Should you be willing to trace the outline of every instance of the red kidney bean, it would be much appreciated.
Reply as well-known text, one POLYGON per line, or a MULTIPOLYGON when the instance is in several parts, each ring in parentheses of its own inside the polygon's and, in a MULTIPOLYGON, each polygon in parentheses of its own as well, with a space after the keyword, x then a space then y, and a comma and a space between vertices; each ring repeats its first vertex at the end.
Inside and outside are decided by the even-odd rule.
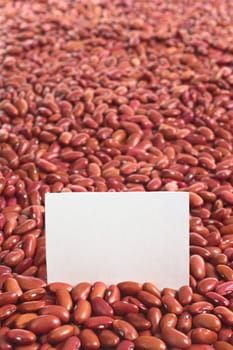
POLYGON ((2 320, 6 319, 16 311, 17 307, 13 304, 6 304, 8 305, 1 306, 0 309, 0 320, 2 320))
POLYGON ((38 278, 25 276, 20 275, 16 275, 16 279, 18 282, 20 286, 24 291, 36 288, 41 288, 46 286, 46 283, 42 280, 38 278))
POLYGON ((193 276, 197 279, 199 279, 199 280, 204 278, 206 274, 206 272, 204 260, 201 256, 195 254, 190 257, 190 271, 193 276))
POLYGON ((137 295, 137 298, 144 304, 149 307, 158 306, 162 305, 161 304, 161 300, 156 296, 148 292, 144 291, 140 291, 137 295))
POLYGON ((229 310, 227 307, 223 306, 216 306, 213 311, 224 324, 231 326, 233 325, 233 311, 229 310))
POLYGON ((144 291, 148 292, 158 297, 159 299, 161 295, 159 288, 155 286, 155 285, 150 282, 145 282, 142 287, 144 291))
POLYGON ((182 286, 178 291, 178 298, 179 302, 183 305, 187 305, 187 304, 191 303, 193 295, 193 292, 191 287, 187 286, 182 286))
POLYGON ((112 325, 113 321, 113 318, 106 316, 92 316, 94 317, 90 317, 84 322, 84 326, 87 328, 94 329, 99 329, 108 328, 112 325))
POLYGON ((113 314, 114 312, 112 307, 103 299, 99 297, 97 297, 93 299, 91 303, 92 309, 95 315, 98 316, 113 316, 113 314))
POLYGON ((101 348, 100 347, 100 342, 97 336, 92 330, 88 329, 85 329, 81 331, 80 336, 81 344, 84 349, 93 349, 93 350, 101 348))
POLYGON ((163 305, 165 308, 169 313, 173 313, 177 315, 181 314, 183 310, 183 308, 182 306, 173 296, 169 295, 165 295, 162 297, 162 301, 163 305))
POLYGON ((133 341, 134 340, 138 337, 138 334, 135 328, 129 323, 123 320, 122 320, 117 319, 113 321, 113 327, 114 331, 122 337, 127 340, 133 341))
POLYGON ((209 312, 213 310, 214 308, 214 306, 210 303, 206 301, 197 301, 199 302, 194 302, 193 304, 188 306, 188 311, 193 314, 197 314, 205 312, 209 312))
POLYGON ((152 334, 155 334, 157 332, 160 321, 162 317, 162 314, 159 308, 153 307, 151 308, 150 308, 147 314, 147 317, 148 319, 151 323, 151 328, 152 334))
POLYGON ((1 306, 9 304, 16 304, 18 299, 18 297, 17 293, 13 292, 7 292, 0 294, 0 306, 1 306))
POLYGON ((42 315, 35 318, 34 318, 27 324, 27 328, 35 334, 46 334, 51 331, 51 330, 60 326, 61 324, 61 322, 59 318, 53 315, 42 315))
POLYGON ((99 297, 103 298, 105 294, 106 289, 106 285, 102 282, 96 282, 93 286, 90 293, 90 300, 95 299, 93 298, 99 297))
POLYGON ((35 318, 37 318, 37 314, 35 313, 27 313, 23 314, 18 314, 15 320, 14 321, 14 326, 17 328, 22 329, 26 328, 27 324, 32 320, 35 318))
POLYGON ((206 296, 214 305, 221 306, 229 306, 230 304, 229 300, 225 298, 225 297, 217 293, 213 292, 209 292, 205 294, 207 295, 206 296))
POLYGON ((151 327, 151 322, 146 319, 143 314, 139 313, 127 313, 125 317, 126 321, 127 321, 131 324, 136 328, 136 330, 140 331, 148 329, 151 327))
POLYGON ((73 336, 74 332, 74 329, 72 325, 63 325, 54 329, 49 332, 47 338, 50 343, 55 344, 56 344, 63 341, 72 336, 73 336))
POLYGON ((159 325, 162 331, 163 328, 171 327, 175 328, 177 323, 177 316, 173 313, 167 313, 161 318, 160 323, 159 325))
POLYGON ((192 327, 192 318, 190 314, 188 312, 184 311, 185 312, 182 312, 178 318, 178 320, 176 328, 180 331, 184 333, 186 333, 190 331, 192 327))
POLYGON ((152 336, 139 336, 135 341, 135 345, 136 349, 143 350, 166 350, 166 344, 160 339, 156 337, 152 336))
POLYGON ((213 344, 216 340, 217 342, 217 333, 208 329, 199 327, 194 329, 191 332, 191 338, 193 343, 204 344, 213 344))
POLYGON ((84 323, 91 315, 92 309, 91 311, 91 306, 90 302, 86 300, 80 299, 74 309, 73 314, 73 318, 75 322, 75 323, 80 324, 84 323))
POLYGON ((197 316, 193 317, 193 326, 196 327, 203 327, 211 330, 215 332, 219 332, 221 328, 221 322, 219 319, 219 318, 212 314, 202 313, 204 314, 195 315, 197 316))
POLYGON ((10 342, 11 344, 20 345, 29 345, 35 342, 36 341, 36 337, 35 334, 30 331, 26 330, 18 329, 12 329, 8 331, 6 335, 6 340, 10 342))
POLYGON ((58 288, 56 291, 56 303, 64 307, 69 311, 72 309, 73 305, 73 303, 70 294, 67 290, 68 289, 62 288, 58 288))
POLYGON ((218 282, 218 279, 216 278, 211 277, 207 277, 198 282, 197 288, 200 293, 205 294, 215 289, 216 286, 218 282))
POLYGON ((125 295, 135 295, 142 290, 142 287, 139 283, 130 281, 124 281, 126 282, 122 282, 117 285, 120 290, 121 293, 125 295))
POLYGON ((70 317, 70 315, 67 309, 62 306, 58 305, 46 305, 39 309, 39 311, 38 311, 40 315, 53 315, 57 317, 62 321, 60 322, 66 323, 69 321, 70 317))
POLYGON ((120 300, 120 292, 119 288, 115 285, 110 285, 109 288, 107 288, 105 295, 105 299, 107 303, 112 304, 115 302, 120 300))
POLYGON ((118 315, 123 315, 127 313, 137 313, 139 310, 138 306, 134 304, 130 303, 126 301, 117 301, 111 305, 113 309, 115 314, 118 315))
POLYGON ((187 349, 191 344, 191 339, 186 335, 179 331, 174 328, 170 327, 164 327, 162 330, 162 339, 170 346, 171 346, 183 349, 187 349))
POLYGON ((117 346, 120 341, 120 339, 114 332, 110 330, 104 329, 98 335, 99 340, 102 347, 113 347, 117 346))
POLYGON ((80 283, 72 289, 71 294, 72 298, 75 302, 79 300, 80 299, 87 299, 88 296, 90 292, 91 288, 91 284, 86 282, 82 282, 80 283))

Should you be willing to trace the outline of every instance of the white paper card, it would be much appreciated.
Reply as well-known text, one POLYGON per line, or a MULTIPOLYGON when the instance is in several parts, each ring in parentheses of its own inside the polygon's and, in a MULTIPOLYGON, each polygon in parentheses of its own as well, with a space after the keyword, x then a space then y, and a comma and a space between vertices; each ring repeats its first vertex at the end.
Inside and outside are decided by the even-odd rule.
POLYGON ((64 281, 74 285, 81 281, 88 281, 92 283, 99 280, 103 281, 107 284, 117 283, 121 281, 129 280, 141 282, 149 281, 155 283, 159 288, 167 287, 178 288, 182 285, 189 285, 189 196, 186 192, 113 192, 101 193, 87 192, 85 193, 50 193, 46 195, 46 247, 48 282, 64 281))

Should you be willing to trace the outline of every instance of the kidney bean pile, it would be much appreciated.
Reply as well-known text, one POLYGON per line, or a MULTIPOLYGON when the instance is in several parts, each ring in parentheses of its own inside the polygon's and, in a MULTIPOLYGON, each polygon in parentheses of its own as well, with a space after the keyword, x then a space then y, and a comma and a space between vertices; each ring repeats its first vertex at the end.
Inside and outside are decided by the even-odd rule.
POLYGON ((0 7, 0 279, 0 350, 53 350, 96 350, 101 349, 134 350, 233 350, 233 175, 233 2, 229 0, 111 0, 40 0, 0 0, 0 7), (46 284, 46 270, 44 224, 44 197, 46 192, 127 191, 158 191, 188 191, 190 195, 190 286, 183 286, 177 291, 167 287, 161 291, 150 282, 124 281, 110 287, 99 281, 92 285, 85 281, 73 287, 63 282, 46 284))

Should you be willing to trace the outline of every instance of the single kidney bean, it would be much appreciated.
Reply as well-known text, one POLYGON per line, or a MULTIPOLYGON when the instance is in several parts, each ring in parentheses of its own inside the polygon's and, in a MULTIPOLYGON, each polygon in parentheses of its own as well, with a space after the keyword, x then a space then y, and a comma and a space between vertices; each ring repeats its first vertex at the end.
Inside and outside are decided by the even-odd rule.
POLYGON ((22 289, 22 290, 26 291, 31 289, 40 288, 46 287, 46 283, 42 280, 38 278, 34 277, 23 276, 21 275, 16 275, 16 277, 15 277, 19 284, 22 289))
POLYGON ((139 336, 135 341, 135 345, 136 349, 143 350, 166 350, 167 348, 165 343, 160 339, 154 336, 139 336))
POLYGON ((6 340, 10 342, 11 344, 20 345, 29 345, 35 342, 36 341, 36 337, 35 334, 30 331, 21 329, 10 329, 6 334, 6 340))
POLYGON ((74 309, 73 314, 73 318, 75 323, 79 324, 83 324, 91 315, 92 309, 91 310, 91 305, 89 301, 82 299, 80 299, 74 309))
POLYGON ((55 344, 61 342, 74 335, 74 327, 71 325, 63 325, 54 329, 49 332, 47 338, 50 343, 55 344))
POLYGON ((137 298, 144 304, 149 307, 153 307, 160 306, 161 304, 161 300, 156 296, 146 291, 141 290, 137 295, 137 298))
POLYGON ((118 315, 123 315, 127 313, 137 313, 139 310, 138 306, 132 303, 130 303, 126 301, 117 301, 111 305, 113 309, 115 314, 118 315))
POLYGON ((215 332, 219 332, 221 328, 221 322, 218 317, 212 314, 204 313, 203 314, 199 314, 193 317, 193 326, 196 327, 203 327, 211 330, 215 332))
POLYGON ((230 305, 230 303, 228 299, 221 295, 217 293, 213 292, 209 292, 205 294, 207 295, 206 296, 214 305, 219 306, 226 306, 226 307, 230 305))
POLYGON ((198 301, 200 302, 196 302, 188 306, 188 311, 193 314, 197 314, 205 312, 209 312, 213 310, 214 308, 214 306, 210 303, 206 301, 198 301))
POLYGON ((199 292, 203 294, 207 294, 206 293, 211 291, 214 290, 218 282, 218 279, 213 277, 207 277, 198 282, 198 283, 197 287, 199 292))
POLYGON ((56 303, 64 307, 69 311, 72 309, 73 305, 73 303, 70 294, 67 290, 66 288, 58 288, 56 291, 56 303))
POLYGON ((47 285, 48 292, 49 291, 53 293, 56 293, 58 289, 65 289, 69 292, 73 291, 72 290, 72 286, 70 284, 63 282, 53 282, 47 285))
POLYGON ((80 283, 72 289, 71 293, 72 299, 76 302, 80 299, 87 299, 88 296, 90 292, 91 288, 91 284, 87 282, 82 282, 80 283))
POLYGON ((190 271, 193 276, 197 279, 199 280, 204 278, 206 274, 205 263, 203 258, 199 255, 195 255, 197 254, 190 256, 190 271))
POLYGON ((123 320, 119 320, 117 319, 113 321, 113 327, 114 331, 122 337, 127 340, 133 341, 134 340, 138 337, 138 334, 135 328, 129 323, 123 320))
POLYGON ((129 322, 131 324, 136 328, 136 330, 140 331, 148 329, 151 327, 151 322, 145 318, 143 314, 139 313, 127 313, 125 316, 125 320, 129 322))
POLYGON ((103 298, 97 297, 93 299, 91 303, 92 309, 95 315, 98 316, 113 316, 113 309, 103 298))
POLYGON ((224 306, 216 306, 213 311, 224 324, 231 326, 233 325, 233 311, 224 306))
POLYGON ((97 336, 92 330, 88 329, 85 329, 81 331, 80 336, 81 344, 84 349, 90 349, 92 350, 99 349, 101 345, 100 346, 100 342, 97 336))
POLYGON ((51 330, 60 326, 61 324, 61 322, 59 318, 53 315, 42 315, 35 318, 34 318, 27 323, 27 328, 35 334, 46 334, 51 331, 51 330))
POLYGON ((120 300, 120 291, 118 286, 114 285, 110 285, 107 289, 105 295, 105 299, 108 304, 113 304, 115 302, 120 300))
POLYGON ((60 322, 66 323, 68 322, 70 318, 70 314, 67 309, 66 310, 63 306, 57 305, 46 305, 39 309, 38 312, 41 315, 53 315, 57 317, 62 321, 60 322))
POLYGON ((160 321, 162 317, 162 314, 159 308, 153 307, 151 308, 150 308, 147 314, 147 317, 148 319, 151 323, 151 328, 152 334, 155 334, 157 332, 160 321))
POLYGON ((90 293, 90 300, 92 300, 97 297, 99 297, 103 298, 105 294, 106 288, 107 288, 105 284, 102 282, 96 282, 93 286, 90 293))
POLYGON ((87 328, 94 329, 99 329, 108 328, 112 325, 113 321, 113 318, 106 316, 92 316, 94 317, 90 317, 84 322, 84 326, 87 328))
POLYGON ((18 315, 15 320, 14 323, 15 327, 21 329, 22 329, 26 328, 28 323, 33 319, 37 317, 37 314, 35 313, 27 313, 23 314, 18 314, 18 315))
POLYGON ((193 292, 191 287, 187 286, 182 286, 178 291, 178 298, 179 302, 183 305, 187 305, 187 304, 191 303, 193 295, 193 292))
POLYGON ((208 329, 199 327, 194 329, 191 332, 191 338, 193 343, 204 344, 213 344, 216 340, 217 342, 217 333, 208 329))
POLYGON ((29 290, 25 292, 24 292, 20 299, 22 301, 29 301, 40 300, 45 296, 46 292, 47 291, 43 288, 37 288, 29 290))
POLYGON ((142 290, 142 286, 139 283, 130 281, 124 281, 126 282, 122 282, 117 285, 120 290, 121 293, 125 295, 135 295, 141 291, 142 290))
POLYGON ((191 344, 191 340, 188 336, 172 327, 163 327, 162 332, 162 339, 170 346, 171 346, 183 349, 187 349, 191 344))
POLYGON ((168 312, 173 313, 178 315, 182 313, 183 309, 182 305, 172 296, 170 295, 164 295, 162 298, 162 302, 164 306, 168 312))
POLYGON ((142 287, 144 291, 149 292, 149 293, 154 295, 159 298, 161 297, 161 294, 159 289, 155 285, 150 282, 145 282, 142 287))
POLYGON ((117 346, 120 341, 120 339, 114 332, 110 330, 104 329, 98 335, 99 340, 102 347, 113 347, 117 346))
POLYGON ((9 304, 16 304, 16 303, 18 299, 18 295, 14 292, 2 292, 4 293, 0 294, 0 306, 1 306, 9 304))
POLYGON ((6 305, 5 305, 1 307, 0 308, 0 321, 5 319, 7 318, 14 313, 15 313, 16 309, 17 309, 16 305, 12 304, 8 304, 6 305))
POLYGON ((191 330, 192 326, 192 317, 189 312, 184 311, 179 315, 177 324, 176 328, 180 331, 184 333, 188 333, 191 330))
POLYGON ((23 312, 33 312, 37 311, 46 305, 45 301, 40 300, 38 301, 23 302, 22 304, 18 305, 18 311, 23 312))
POLYGON ((165 313, 167 314, 163 315, 160 321, 159 327, 160 325, 161 331, 164 328, 170 327, 175 328, 178 320, 176 314, 172 313, 165 313))

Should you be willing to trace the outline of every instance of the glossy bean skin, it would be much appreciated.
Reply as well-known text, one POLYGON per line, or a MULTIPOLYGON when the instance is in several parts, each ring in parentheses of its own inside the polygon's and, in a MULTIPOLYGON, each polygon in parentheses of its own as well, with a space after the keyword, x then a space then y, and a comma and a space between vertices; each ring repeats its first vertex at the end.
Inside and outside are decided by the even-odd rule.
POLYGON ((191 332, 191 338, 193 343, 204 344, 210 344, 210 345, 217 341, 217 333, 208 329, 199 327, 194 329, 191 332))
POLYGON ((7 342, 8 340, 11 344, 18 345, 29 345, 35 342, 36 341, 36 337, 35 334, 30 331, 26 330, 18 329, 12 329, 7 332, 6 336, 7 342))
POLYGON ((46 334, 51 331, 51 330, 60 326, 61 324, 61 322, 59 318, 53 315, 42 315, 35 318, 34 318, 27 324, 27 328, 35 334, 46 334))
POLYGON ((162 331, 162 339, 170 346, 171 346, 183 349, 187 349, 191 344, 191 339, 186 335, 172 327, 164 327, 162 331))
POLYGON ((200 314, 193 317, 193 323, 194 327, 203 327, 211 330, 217 332, 219 332, 222 326, 221 323, 220 319, 216 316, 212 314, 202 313, 204 314, 200 314))
POLYGON ((53 315, 57 317, 62 321, 60 322, 66 323, 69 321, 70 317, 70 315, 67 309, 66 310, 63 306, 57 305, 46 305, 39 309, 39 314, 42 315, 53 315))
POLYGON ((99 340, 102 347, 114 347, 118 345, 120 341, 120 339, 115 333, 110 330, 104 329, 106 330, 102 330, 98 335, 99 340))
POLYGON ((86 300, 80 299, 74 309, 73 316, 75 323, 80 324, 84 323, 91 315, 92 309, 91 311, 91 306, 90 302, 86 300))
POLYGON ((165 343, 160 339, 156 337, 150 336, 139 336, 135 341, 135 345, 136 349, 147 350, 166 350, 167 348, 165 343))
POLYGON ((92 330, 88 329, 83 329, 85 330, 81 331, 80 336, 81 343, 84 349, 94 349, 92 350, 98 349, 100 348, 100 344, 99 340, 97 336, 92 330))
POLYGON ((117 320, 117 319, 113 321, 113 328, 115 332, 125 339, 131 341, 135 340, 137 338, 138 334, 135 328, 129 323, 123 320, 117 320))

